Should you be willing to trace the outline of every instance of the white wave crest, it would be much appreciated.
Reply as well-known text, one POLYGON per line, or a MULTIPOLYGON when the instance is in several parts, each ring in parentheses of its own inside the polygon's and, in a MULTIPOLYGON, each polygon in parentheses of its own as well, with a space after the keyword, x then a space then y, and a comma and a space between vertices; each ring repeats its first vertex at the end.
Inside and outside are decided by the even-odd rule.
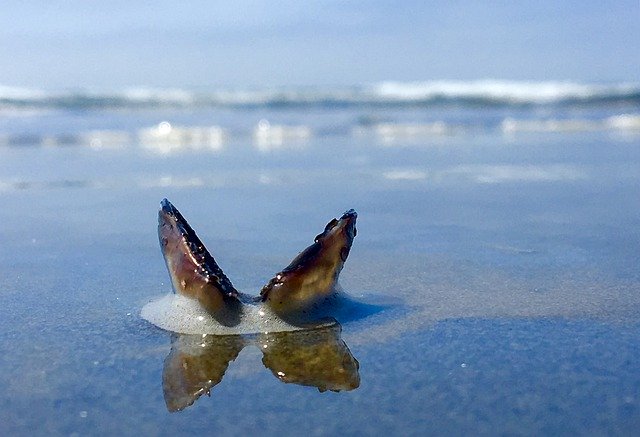
POLYGON ((582 100, 600 97, 620 97, 640 92, 640 84, 624 83, 610 85, 592 84, 586 84, 571 82, 548 81, 544 82, 489 80, 480 80, 476 81, 439 81, 417 82, 383 82, 372 87, 372 91, 382 99, 400 101, 415 101, 430 100, 438 98, 451 99, 467 99, 490 100, 515 103, 548 103, 572 99, 582 100))
POLYGON ((190 104, 195 101, 195 94, 181 89, 174 88, 160 89, 140 87, 141 88, 132 88, 126 89, 120 94, 122 98, 135 102, 154 102, 167 103, 190 104))
POLYGON ((564 81, 516 81, 494 80, 458 81, 436 81, 402 82, 389 81, 365 85, 345 87, 278 87, 250 89, 221 89, 206 91, 195 91, 176 88, 158 88, 140 87, 114 91, 72 90, 51 92, 27 88, 0 86, 0 100, 7 102, 25 102, 41 106, 72 105, 113 106, 142 105, 226 105, 230 106, 275 105, 412 104, 442 100, 463 103, 536 104, 544 104, 575 101, 584 102, 622 99, 637 102, 640 97, 640 83, 593 84, 564 81))
POLYGON ((30 88, 17 87, 7 86, 0 85, 0 99, 9 100, 31 101, 35 101, 44 99, 50 96, 50 94, 44 91, 36 89, 30 88))

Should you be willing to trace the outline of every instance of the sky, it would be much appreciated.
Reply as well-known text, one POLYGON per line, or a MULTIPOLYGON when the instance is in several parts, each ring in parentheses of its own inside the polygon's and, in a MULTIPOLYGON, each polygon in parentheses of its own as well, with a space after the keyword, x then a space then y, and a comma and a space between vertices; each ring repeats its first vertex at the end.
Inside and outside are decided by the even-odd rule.
POLYGON ((26 1, 4 0, 0 14, 0 85, 49 89, 97 88, 106 89, 137 86, 190 88, 351 85, 389 80, 404 81, 496 79, 515 80, 565 80, 585 82, 640 81, 640 1, 632 0, 609 2, 591 0, 487 1, 303 1, 191 1, 55 0, 26 1))

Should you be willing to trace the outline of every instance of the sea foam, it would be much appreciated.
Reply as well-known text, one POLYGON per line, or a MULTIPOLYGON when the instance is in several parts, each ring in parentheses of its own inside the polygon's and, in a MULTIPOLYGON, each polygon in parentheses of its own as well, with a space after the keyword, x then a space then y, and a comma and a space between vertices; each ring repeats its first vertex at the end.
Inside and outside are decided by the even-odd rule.
POLYGON ((155 107, 201 107, 230 106, 249 107, 256 106, 277 107, 302 105, 316 107, 360 105, 405 105, 451 103, 461 105, 479 105, 566 104, 636 103, 640 102, 640 83, 624 82, 608 84, 561 81, 527 81, 477 80, 473 81, 455 81, 385 82, 339 87, 279 87, 248 89, 220 89, 208 91, 193 91, 176 88, 139 88, 119 90, 76 90, 46 91, 35 89, 0 86, 0 106, 15 106, 25 108, 102 108, 155 107))
POLYGON ((145 305, 141 311, 141 317, 151 323, 165 330, 183 334, 202 334, 225 335, 248 334, 274 332, 295 331, 307 328, 309 325, 296 325, 288 323, 273 313, 266 305, 258 304, 243 304, 239 319, 233 326, 225 326, 218 321, 195 300, 176 294, 170 293, 145 305))

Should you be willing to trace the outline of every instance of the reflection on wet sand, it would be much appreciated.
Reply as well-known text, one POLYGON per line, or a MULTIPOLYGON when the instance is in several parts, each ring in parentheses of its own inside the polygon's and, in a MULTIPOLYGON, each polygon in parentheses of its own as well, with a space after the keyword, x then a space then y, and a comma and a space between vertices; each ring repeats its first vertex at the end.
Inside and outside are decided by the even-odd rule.
POLYGON ((284 382, 317 387, 320 392, 329 391, 347 391, 355 389, 359 386, 358 362, 353 356, 345 343, 340 336, 341 328, 337 324, 329 327, 313 330, 264 334, 259 340, 263 354, 263 363, 277 377, 284 382))
POLYGON ((360 382, 358 361, 354 358, 346 344, 341 338, 341 326, 336 322, 328 326, 293 332, 269 333, 250 336, 225 336, 172 334, 171 351, 164 362, 163 383, 164 396, 167 408, 171 412, 180 411, 191 405, 204 393, 209 395, 211 389, 221 381, 231 361, 235 360, 242 349, 249 344, 258 347, 264 352, 262 362, 277 378, 286 383, 317 387, 319 391, 349 391, 357 388, 360 382))
POLYGON ((191 405, 204 393, 209 394, 211 388, 221 382, 230 362, 236 358, 245 345, 245 340, 240 336, 218 336, 173 334, 171 351, 165 360, 163 372, 163 388, 166 405, 169 411, 179 411, 191 405))

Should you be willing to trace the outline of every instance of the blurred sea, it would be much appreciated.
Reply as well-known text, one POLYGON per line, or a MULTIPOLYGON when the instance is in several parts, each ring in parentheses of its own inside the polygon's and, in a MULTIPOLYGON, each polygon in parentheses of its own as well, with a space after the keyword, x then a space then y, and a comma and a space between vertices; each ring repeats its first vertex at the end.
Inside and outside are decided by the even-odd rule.
POLYGON ((335 435, 398 433, 405 435, 498 434, 633 435, 640 427, 640 269, 640 84, 477 82, 383 83, 336 89, 199 90, 43 91, 0 87, 0 384, 0 433, 5 434, 92 434, 250 433, 335 435), (143 304, 171 290, 158 244, 156 214, 160 199, 167 197, 180 209, 238 289, 253 293, 303 249, 330 219, 353 207, 358 211, 358 236, 340 279, 347 294, 376 308, 362 307, 357 317, 343 317, 340 338, 328 337, 334 351, 357 360, 358 376, 345 392, 319 392, 308 374, 291 381, 276 372, 283 357, 315 349, 311 340, 275 339, 287 354, 262 355, 260 339, 223 345, 230 358, 224 377, 210 392, 182 412, 169 412, 168 369, 180 369, 173 360, 186 356, 203 366, 218 357, 179 349, 180 341, 138 317, 143 304))

